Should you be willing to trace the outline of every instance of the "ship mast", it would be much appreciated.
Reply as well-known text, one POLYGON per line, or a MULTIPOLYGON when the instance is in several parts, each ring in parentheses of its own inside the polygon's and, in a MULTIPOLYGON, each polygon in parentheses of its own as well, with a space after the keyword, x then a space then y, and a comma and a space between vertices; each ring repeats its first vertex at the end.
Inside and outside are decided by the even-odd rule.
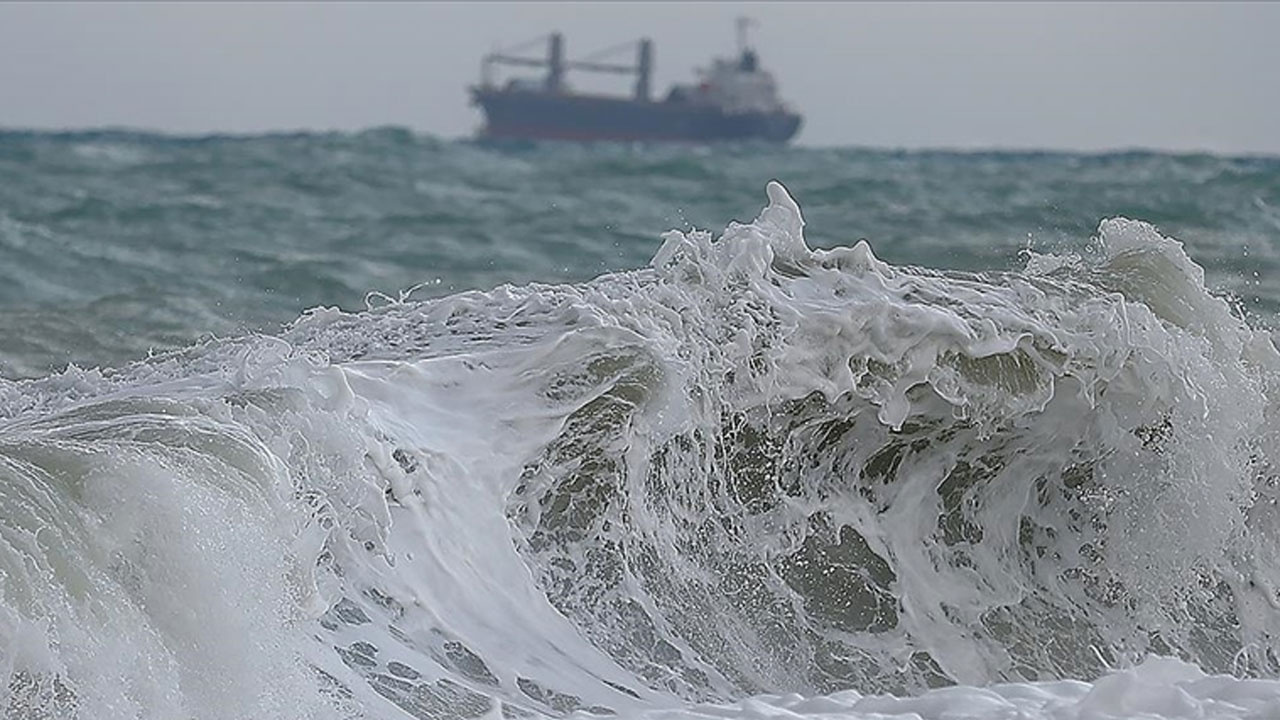
POLYGON ((746 16, 740 16, 736 18, 737 40, 737 46, 738 54, 741 55, 749 49, 747 38, 747 31, 750 26, 757 24, 755 20, 746 16))

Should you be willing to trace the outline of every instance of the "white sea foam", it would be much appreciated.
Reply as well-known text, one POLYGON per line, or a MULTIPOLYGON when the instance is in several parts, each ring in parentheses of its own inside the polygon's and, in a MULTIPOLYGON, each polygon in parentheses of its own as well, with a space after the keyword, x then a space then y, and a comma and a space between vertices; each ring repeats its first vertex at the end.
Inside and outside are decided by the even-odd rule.
POLYGON ((1154 657, 1129 670, 1113 672, 1093 683, 1070 680, 995 685, 983 688, 958 686, 933 690, 916 697, 866 696, 851 690, 820 697, 805 697, 797 694, 759 696, 733 705, 706 705, 644 713, 639 717, 661 720, 712 718, 828 718, 832 720, 988 720, 1011 717, 1020 720, 1129 720, 1134 719, 1191 720, 1245 718, 1261 720, 1280 716, 1280 681, 1266 680, 1243 681, 1229 676, 1209 676, 1193 666, 1175 659, 1154 657))
POLYGON ((1280 712, 1276 682, 1207 675, 1198 669, 1274 678, 1277 613, 1276 349, 1214 297, 1178 245, 1139 222, 1104 221, 1096 260, 1037 262, 1029 272, 963 276, 888 265, 866 246, 810 251, 799 207, 776 182, 761 217, 722 234, 669 233, 649 268, 574 286, 505 287, 426 302, 396 302, 356 315, 316 309, 278 338, 250 337, 208 344, 109 373, 80 371, 0 388, 0 660, 8 717, 176 718, 499 717, 618 714, 625 717, 1075 718, 1265 718, 1280 712))

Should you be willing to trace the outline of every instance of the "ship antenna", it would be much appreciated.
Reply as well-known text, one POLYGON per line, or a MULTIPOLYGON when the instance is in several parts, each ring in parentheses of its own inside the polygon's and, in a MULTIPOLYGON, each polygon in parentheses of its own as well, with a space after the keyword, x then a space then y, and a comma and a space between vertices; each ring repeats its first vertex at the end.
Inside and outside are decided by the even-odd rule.
POLYGON ((736 19, 737 31, 737 38, 738 54, 740 55, 747 51, 748 47, 747 36, 747 28, 757 22, 753 19, 745 16, 740 16, 736 19))

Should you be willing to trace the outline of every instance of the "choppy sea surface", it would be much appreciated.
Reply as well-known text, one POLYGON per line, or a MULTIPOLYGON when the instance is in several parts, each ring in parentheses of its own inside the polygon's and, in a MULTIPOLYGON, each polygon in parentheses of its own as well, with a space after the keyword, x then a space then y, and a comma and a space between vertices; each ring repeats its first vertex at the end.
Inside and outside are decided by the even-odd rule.
POLYGON ((827 718, 957 720, 1280 718, 1280 356, 1272 333, 1280 307, 1280 158, 1205 155, 907 152, 855 149, 545 145, 490 147, 385 128, 359 133, 182 138, 134 132, 0 132, 0 704, 4 718, 827 718))

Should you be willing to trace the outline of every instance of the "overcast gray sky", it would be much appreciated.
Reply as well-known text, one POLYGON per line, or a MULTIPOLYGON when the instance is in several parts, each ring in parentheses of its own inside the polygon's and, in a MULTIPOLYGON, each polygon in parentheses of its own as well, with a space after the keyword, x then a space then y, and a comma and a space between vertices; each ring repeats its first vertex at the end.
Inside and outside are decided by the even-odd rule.
MULTIPOLYGON (((352 129, 393 124, 446 137, 469 136, 481 122, 478 109, 468 106, 465 87, 476 80, 482 53, 557 29, 564 33, 570 58, 646 34, 656 42, 656 87, 660 94, 714 54, 733 53, 733 17, 743 13, 760 21, 752 36, 764 63, 777 77, 784 97, 807 117, 798 142, 807 145, 1101 149, 1134 147, 1280 154, 1280 4, 1105 3, 534 3, 162 3, 96 4, 0 4, 0 127, 48 128, 126 126, 192 133, 301 129, 352 129)), ((627 80, 616 77, 613 87, 626 92, 627 80)))

